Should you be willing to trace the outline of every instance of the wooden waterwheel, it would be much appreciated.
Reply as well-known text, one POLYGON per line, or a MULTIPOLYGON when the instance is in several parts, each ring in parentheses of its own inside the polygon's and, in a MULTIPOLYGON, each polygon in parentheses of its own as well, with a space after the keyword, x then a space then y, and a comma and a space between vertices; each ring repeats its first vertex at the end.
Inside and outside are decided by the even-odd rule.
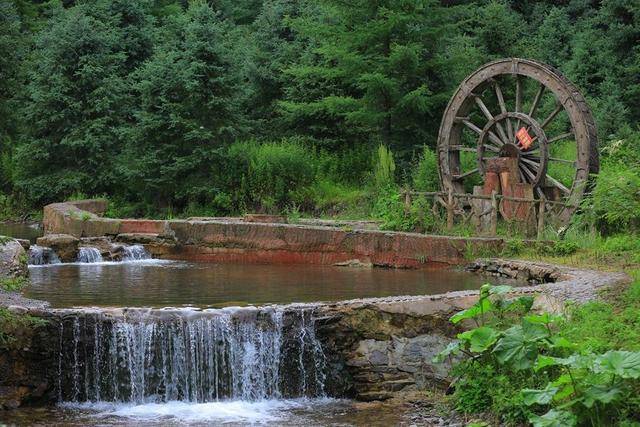
POLYGON ((467 77, 460 85, 449 102, 440 126, 438 143, 439 172, 443 190, 458 193, 471 193, 485 181, 486 169, 492 158, 505 157, 516 158, 520 182, 531 186, 535 198, 544 198, 547 202, 546 209, 553 212, 559 223, 566 223, 579 205, 588 186, 590 174, 597 173, 599 168, 598 146, 596 128, 590 108, 575 86, 553 67, 533 60, 510 58, 487 63, 467 77))

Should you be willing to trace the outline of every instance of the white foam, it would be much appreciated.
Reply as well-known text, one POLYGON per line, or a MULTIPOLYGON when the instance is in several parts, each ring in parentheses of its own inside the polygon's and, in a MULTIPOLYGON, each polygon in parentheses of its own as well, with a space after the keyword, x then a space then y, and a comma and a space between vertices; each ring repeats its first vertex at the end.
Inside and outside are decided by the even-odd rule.
POLYGON ((109 261, 92 262, 90 263, 76 262, 72 262, 40 265, 30 264, 28 268, 58 268, 68 266, 80 266, 88 269, 94 267, 100 266, 123 265, 143 265, 141 266, 150 265, 173 264, 177 261, 160 259, 142 259, 138 260, 109 261))
POLYGON ((176 419, 182 422, 191 423, 262 423, 282 421, 292 415, 289 411, 297 409, 310 409, 311 407, 329 404, 338 400, 324 398, 312 399, 267 400, 255 401, 230 400, 201 403, 174 401, 163 403, 130 404, 102 402, 94 403, 75 403, 69 402, 58 405, 64 408, 95 412, 94 417, 116 417, 143 422, 176 419))

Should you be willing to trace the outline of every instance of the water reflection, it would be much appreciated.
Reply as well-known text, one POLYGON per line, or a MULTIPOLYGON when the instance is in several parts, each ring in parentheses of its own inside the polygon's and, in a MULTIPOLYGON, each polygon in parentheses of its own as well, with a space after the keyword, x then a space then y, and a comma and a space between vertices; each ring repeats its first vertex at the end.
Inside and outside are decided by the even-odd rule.
POLYGON ((43 232, 40 224, 36 223, 22 223, 0 222, 0 235, 29 240, 31 243, 35 243, 37 238, 43 235, 43 232))
POLYGON ((326 301, 332 301, 357 298, 402 295, 436 294, 454 290, 477 289, 487 279, 470 273, 441 270, 412 270, 366 269, 302 265, 240 265, 178 262, 155 260, 143 260, 131 262, 83 264, 65 264, 30 267, 32 284, 26 291, 27 296, 50 301, 56 307, 87 305, 108 306, 150 306, 154 307, 173 306, 219 307, 234 305, 326 301))

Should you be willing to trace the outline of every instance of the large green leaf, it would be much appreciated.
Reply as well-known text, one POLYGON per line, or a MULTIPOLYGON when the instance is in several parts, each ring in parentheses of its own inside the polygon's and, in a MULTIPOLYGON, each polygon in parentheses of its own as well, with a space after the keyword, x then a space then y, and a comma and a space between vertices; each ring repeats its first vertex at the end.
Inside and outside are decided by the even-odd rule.
POLYGON ((459 340, 454 340, 447 345, 443 350, 433 357, 432 362, 435 363, 442 363, 446 357, 450 356, 454 356, 460 354, 461 344, 462 344, 459 340))
POLYGON ((552 409, 545 414, 541 416, 534 415, 529 418, 529 420, 533 425, 535 427, 571 427, 576 425, 577 421, 576 416, 570 412, 561 410, 556 410, 552 409))
POLYGON ((515 370, 521 370, 531 368, 538 355, 538 347, 535 341, 528 336, 521 325, 517 325, 510 328, 505 331, 503 337, 499 339, 493 351, 496 357, 501 364, 510 364, 515 370))
POLYGON ((620 351, 614 351, 612 350, 596 358, 596 362, 594 367, 594 371, 616 375, 623 378, 627 378, 638 379, 640 376, 640 352, 620 351))
POLYGON ((556 394, 560 389, 549 384, 548 384, 545 389, 540 390, 534 389, 523 389, 521 392, 525 405, 530 406, 534 404, 538 404, 543 405, 549 404, 553 399, 556 394))
POLYGON ((538 371, 545 368, 551 366, 570 366, 575 368, 579 368, 583 366, 582 359, 584 358, 580 355, 575 354, 565 358, 561 358, 543 355, 539 355, 536 361, 534 368, 537 372, 538 371))
POLYGON ((450 321, 455 324, 463 320, 477 317, 484 313, 490 312, 493 308, 493 304, 490 300, 485 298, 486 299, 481 299, 475 304, 471 307, 465 310, 463 310, 457 313, 450 318, 450 321))
POLYGON ((600 402, 606 404, 610 403, 615 400, 621 395, 621 391, 618 387, 606 385, 594 385, 584 390, 584 394, 583 403, 586 407, 591 408, 595 402, 600 402))
POLYGON ((523 318, 528 322, 534 324, 541 324, 545 325, 550 324, 562 319, 562 316, 553 314, 545 313, 538 315, 530 315, 523 318))
POLYGON ((468 343, 470 351, 479 353, 485 351, 496 342, 500 335, 498 331, 490 327, 483 326, 457 335, 459 339, 468 343))

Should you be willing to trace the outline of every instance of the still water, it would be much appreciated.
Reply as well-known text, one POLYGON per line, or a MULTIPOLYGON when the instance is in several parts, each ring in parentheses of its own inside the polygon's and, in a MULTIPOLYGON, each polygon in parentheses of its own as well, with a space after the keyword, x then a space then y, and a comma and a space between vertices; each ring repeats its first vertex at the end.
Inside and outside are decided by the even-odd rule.
POLYGON ((35 243, 37 238, 43 235, 43 231, 40 224, 36 223, 24 223, 4 222, 0 222, 0 235, 29 240, 31 243, 35 243))
POLYGON ((342 267, 299 265, 245 265, 197 263, 157 260, 143 260, 128 262, 106 262, 86 264, 60 264, 30 267, 31 285, 24 290, 27 297, 49 301, 55 307, 89 306, 172 307, 190 306, 208 308, 254 304, 330 301, 399 295, 438 294, 453 290, 478 289, 487 279, 470 273, 436 269, 425 270, 366 269, 342 267))

